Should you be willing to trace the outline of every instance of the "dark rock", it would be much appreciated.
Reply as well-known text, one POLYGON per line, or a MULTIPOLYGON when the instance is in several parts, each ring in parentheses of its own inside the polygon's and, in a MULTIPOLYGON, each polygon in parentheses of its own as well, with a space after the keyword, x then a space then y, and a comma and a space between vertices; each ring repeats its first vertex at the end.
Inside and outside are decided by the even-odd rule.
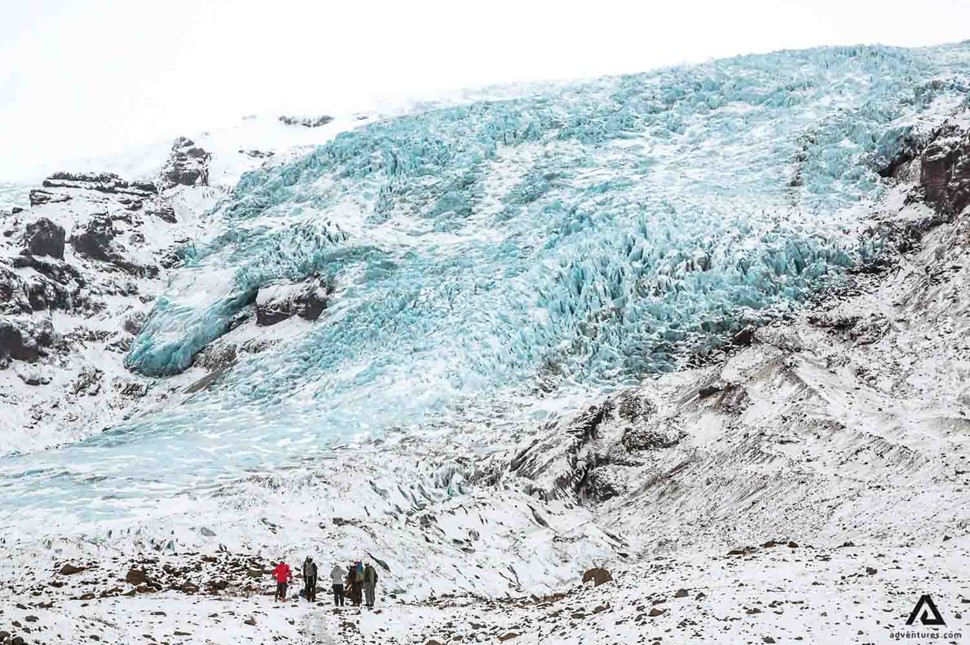
POLYGON ((136 311, 126 314, 122 323, 122 329, 132 335, 136 335, 140 332, 146 318, 146 315, 144 311, 136 311))
POLYGON ((666 610, 655 607, 651 608, 648 614, 651 617, 656 617, 662 615, 666 610))
POLYGON ((94 215, 85 228, 71 236, 69 241, 79 255, 95 260, 109 263, 131 274, 144 277, 155 277, 158 273, 158 268, 152 265, 142 266, 129 261, 122 255, 121 250, 114 242, 117 232, 114 228, 111 218, 105 213, 94 215))
POLYGON ((137 200, 120 201, 130 206, 132 210, 136 210, 142 206, 140 202, 135 206, 136 201, 158 193, 157 187, 152 182, 127 182, 115 173, 75 173, 60 171, 54 173, 43 182, 44 188, 64 188, 78 190, 93 190, 101 193, 130 195, 137 200))
POLYGON ((31 255, 44 255, 63 260, 65 241, 65 230, 47 218, 41 218, 27 225, 24 240, 27 253, 31 255))
POLYGON ((674 595, 675 598, 683 598, 688 596, 689 592, 685 589, 679 589, 674 595))
POLYGON ((327 305, 332 288, 323 278, 311 278, 303 282, 295 284, 282 282, 274 283, 261 288, 256 296, 256 322, 258 326, 271 326, 296 315, 307 320, 317 320, 327 305))
POLYGON ((754 547, 747 546, 744 547, 732 549, 727 552, 727 555, 731 556, 742 555, 747 555, 756 551, 754 547))
POLYGON ((11 321, 0 319, 0 360, 10 358, 17 360, 32 362, 37 360, 40 355, 40 347, 49 346, 53 341, 53 334, 52 327, 48 330, 50 320, 41 321, 41 325, 35 325, 24 322, 18 325, 11 321))
POLYGON ((173 224, 177 221, 174 209, 170 205, 163 203, 156 203, 145 210, 146 215, 158 218, 165 222, 173 224))
POLYGON ((934 138, 924 151, 921 157, 920 185, 923 189, 926 203, 943 215, 954 216, 960 213, 970 202, 970 130, 963 130, 954 124, 947 123, 935 133, 934 138))
POLYGON ((135 568, 131 568, 128 572, 125 578, 126 583, 135 586, 139 586, 145 584, 148 580, 147 572, 143 569, 135 568))
POLYGON ((116 235, 112 222, 106 213, 94 215, 84 230, 71 236, 70 242, 78 254, 95 260, 110 261, 117 259, 118 255, 112 247, 112 243, 116 235))
POLYGON ((255 149, 239 149, 238 153, 248 156, 252 158, 259 158, 263 159, 271 157, 275 154, 273 151, 263 151, 255 149))
POLYGON ((37 386, 49 384, 52 380, 50 376, 41 372, 33 371, 28 372, 19 372, 18 375, 21 380, 27 385, 32 386, 37 386))
POLYGON ((255 626, 257 624, 255 618, 251 617, 244 621, 244 624, 251 626, 255 626))
POLYGON ((284 116, 279 116, 279 121, 285 125, 300 126, 311 128, 319 127, 332 121, 333 117, 326 115, 322 115, 317 117, 306 117, 284 116))
POLYGON ((508 632, 498 637, 498 641, 503 642, 517 638, 519 634, 515 632, 508 632))
POLYGON ((609 571, 604 568, 599 567, 595 567, 584 572, 582 579, 584 584, 590 581, 593 581, 595 587, 613 580, 612 576, 609 571))
POLYGON ((29 267, 46 276, 60 285, 66 285, 72 281, 79 286, 85 286, 85 280, 77 269, 63 261, 53 259, 40 256, 22 255, 11 258, 14 268, 22 268, 29 267))
POLYGON ((713 383, 701 387, 698 391, 698 397, 703 399, 712 396, 717 393, 723 390, 724 385, 720 383, 713 383))
POLYGON ((731 341, 733 345, 741 347, 752 345, 755 335, 755 328, 751 326, 747 326, 739 331, 733 336, 731 341))
POLYGON ((666 449, 679 443, 682 435, 678 432, 672 432, 656 428, 631 427, 625 430, 621 442, 628 451, 642 451, 666 449))
POLYGON ((31 207, 54 203, 63 203, 71 200, 71 196, 67 195, 49 192, 44 190, 36 189, 30 191, 29 198, 31 207))
POLYGON ((65 563, 58 572, 61 575, 73 575, 85 571, 87 567, 80 567, 69 563, 65 563))
POLYGON ((173 144, 171 156, 162 171, 162 177, 164 188, 170 188, 178 185, 193 186, 208 186, 208 180, 210 153, 199 147, 195 146, 194 142, 184 137, 178 137, 173 144))

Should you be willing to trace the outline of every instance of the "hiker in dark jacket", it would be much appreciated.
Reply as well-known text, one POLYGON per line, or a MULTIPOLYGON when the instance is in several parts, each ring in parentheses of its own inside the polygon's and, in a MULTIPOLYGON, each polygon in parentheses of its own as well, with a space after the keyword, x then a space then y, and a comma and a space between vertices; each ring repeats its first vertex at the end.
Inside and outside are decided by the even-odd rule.
POLYGON ((377 572, 370 562, 364 567, 363 574, 363 586, 365 594, 366 606, 373 609, 375 602, 375 598, 376 586, 378 578, 377 572))
POLYGON ((347 585, 350 591, 350 597, 352 604, 359 607, 362 601, 363 569, 359 562, 355 562, 349 566, 347 576, 347 585))
POLYGON ((312 603, 316 600, 317 573, 317 566, 313 561, 311 557, 307 557, 303 565, 304 591, 305 598, 312 603))

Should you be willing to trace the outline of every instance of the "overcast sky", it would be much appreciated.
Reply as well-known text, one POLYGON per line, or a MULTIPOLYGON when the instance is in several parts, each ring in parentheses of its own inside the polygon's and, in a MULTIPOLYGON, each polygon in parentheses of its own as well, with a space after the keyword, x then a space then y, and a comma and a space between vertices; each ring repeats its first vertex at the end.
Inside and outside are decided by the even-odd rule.
POLYGON ((292 0, 0 0, 0 180, 21 178, 57 167, 58 160, 102 154, 223 125, 248 113, 294 111, 322 112, 364 108, 381 97, 424 95, 461 88, 525 80, 575 78, 634 71, 743 53, 832 44, 875 43, 916 46, 970 39, 970 0, 930 0, 899 2, 892 0, 677 0, 669 2, 594 0, 587 2, 512 0, 386 1, 292 0))

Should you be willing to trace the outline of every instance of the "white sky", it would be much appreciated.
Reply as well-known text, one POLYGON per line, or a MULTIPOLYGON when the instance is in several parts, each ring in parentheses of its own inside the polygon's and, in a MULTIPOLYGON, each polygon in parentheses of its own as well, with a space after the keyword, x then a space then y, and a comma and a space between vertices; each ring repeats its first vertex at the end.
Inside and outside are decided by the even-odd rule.
POLYGON ((832 44, 875 43, 914 46, 970 39, 970 0, 712 0, 679 0, 658 2, 487 0, 351 0, 160 0, 0 0, 0 180, 21 179, 51 170, 67 158, 102 154, 223 125, 250 113, 295 111, 319 113, 368 107, 378 98, 431 94, 459 88, 526 80, 575 78, 634 71, 743 53, 832 44))

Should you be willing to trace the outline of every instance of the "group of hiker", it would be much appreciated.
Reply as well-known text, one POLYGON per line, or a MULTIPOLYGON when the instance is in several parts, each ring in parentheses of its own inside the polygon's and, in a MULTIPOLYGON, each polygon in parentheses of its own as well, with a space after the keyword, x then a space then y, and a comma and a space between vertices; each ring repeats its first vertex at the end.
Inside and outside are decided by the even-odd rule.
MULTIPOLYGON (((335 564, 330 575, 335 606, 344 606, 347 596, 355 607, 363 603, 370 608, 374 607, 378 577, 377 571, 370 562, 366 564, 358 560, 346 566, 335 564)), ((311 557, 307 557, 302 566, 302 574, 304 585, 301 595, 312 603, 316 601, 318 573, 317 565, 311 557)), ((276 599, 285 601, 289 583, 293 580, 292 570, 282 558, 274 569, 273 574, 277 584, 276 599)))

